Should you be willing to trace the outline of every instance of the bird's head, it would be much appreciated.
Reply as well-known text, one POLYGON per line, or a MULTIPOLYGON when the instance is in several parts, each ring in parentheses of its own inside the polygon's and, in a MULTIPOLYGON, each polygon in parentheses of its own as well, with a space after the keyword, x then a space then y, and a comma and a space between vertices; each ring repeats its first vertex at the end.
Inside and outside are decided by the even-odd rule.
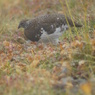
POLYGON ((21 21, 20 22, 18 27, 19 28, 17 29, 22 28, 26 29, 28 26, 30 22, 29 23, 29 19, 25 19, 21 21))

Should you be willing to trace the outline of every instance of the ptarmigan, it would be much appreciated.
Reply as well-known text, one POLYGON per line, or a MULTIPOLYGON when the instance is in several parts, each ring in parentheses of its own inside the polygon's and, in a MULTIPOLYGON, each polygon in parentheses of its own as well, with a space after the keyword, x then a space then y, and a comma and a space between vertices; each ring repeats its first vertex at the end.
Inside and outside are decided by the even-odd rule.
POLYGON ((59 41, 59 38, 63 33, 65 31, 70 27, 73 27, 74 25, 75 24, 76 27, 81 27, 83 26, 79 24, 78 25, 75 21, 74 24, 73 23, 71 19, 67 17, 65 18, 66 17, 62 14, 56 13, 52 13, 54 14, 48 14, 36 17, 37 18, 32 19, 22 20, 19 24, 18 28, 22 28, 20 27, 24 28, 24 33, 26 37, 27 38, 32 41, 35 42, 35 41, 38 42, 45 42, 43 43, 48 42, 56 43, 56 45, 59 41))

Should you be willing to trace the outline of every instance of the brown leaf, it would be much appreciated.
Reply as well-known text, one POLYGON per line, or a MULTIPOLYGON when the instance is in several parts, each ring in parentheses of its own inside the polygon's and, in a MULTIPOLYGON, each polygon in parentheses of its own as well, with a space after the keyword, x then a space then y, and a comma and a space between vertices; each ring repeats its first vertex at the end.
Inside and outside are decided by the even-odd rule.
POLYGON ((73 47, 79 47, 81 49, 83 47, 83 43, 77 40, 71 43, 72 48, 73 47))
POLYGON ((91 43, 94 47, 95 45, 95 39, 91 39, 91 43))

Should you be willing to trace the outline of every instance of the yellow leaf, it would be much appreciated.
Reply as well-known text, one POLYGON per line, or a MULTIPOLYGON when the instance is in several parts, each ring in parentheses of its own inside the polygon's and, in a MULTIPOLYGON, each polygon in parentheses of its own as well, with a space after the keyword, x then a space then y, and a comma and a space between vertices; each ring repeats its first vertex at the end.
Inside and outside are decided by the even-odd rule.
POLYGON ((34 67, 34 68, 38 66, 39 62, 39 60, 34 60, 30 65, 30 67, 34 67))
POLYGON ((89 82, 85 82, 87 83, 82 84, 80 87, 85 94, 87 95, 91 95, 91 89, 92 91, 91 83, 89 82))
POLYGON ((9 46, 11 44, 9 42, 5 40, 4 42, 3 40, 3 45, 5 46, 9 46))

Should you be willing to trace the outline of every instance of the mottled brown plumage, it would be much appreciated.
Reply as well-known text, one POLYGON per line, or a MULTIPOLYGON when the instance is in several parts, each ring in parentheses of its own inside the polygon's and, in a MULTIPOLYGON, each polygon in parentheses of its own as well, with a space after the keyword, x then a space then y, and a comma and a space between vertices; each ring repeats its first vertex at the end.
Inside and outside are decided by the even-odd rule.
POLYGON ((75 24, 76 27, 81 27, 83 26, 74 22, 74 24, 73 23, 71 19, 67 17, 65 18, 66 17, 62 14, 54 13, 55 14, 50 14, 39 16, 33 19, 26 20, 22 20, 19 25, 18 28, 19 28, 23 27, 24 29, 24 33, 27 38, 32 41, 38 41, 42 39, 43 40, 47 39, 47 37, 45 37, 46 35, 52 40, 54 39, 55 40, 59 38, 59 36, 61 36, 63 32, 62 31, 68 30, 66 29, 70 26, 71 27, 75 26, 73 25, 75 24), (57 28, 61 28, 59 30, 61 31, 56 31, 59 29, 57 28), (53 37, 54 36, 56 37, 53 37))

